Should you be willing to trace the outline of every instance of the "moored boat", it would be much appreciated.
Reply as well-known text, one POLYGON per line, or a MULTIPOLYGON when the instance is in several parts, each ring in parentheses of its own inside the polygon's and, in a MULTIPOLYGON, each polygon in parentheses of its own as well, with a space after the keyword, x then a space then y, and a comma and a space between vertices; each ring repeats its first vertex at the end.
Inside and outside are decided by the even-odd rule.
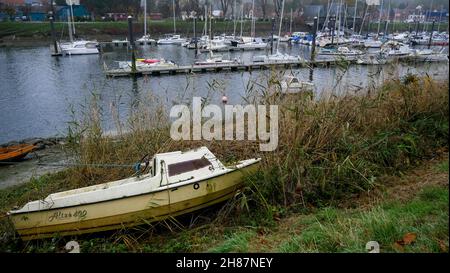
POLYGON ((308 93, 312 93, 311 94, 315 91, 315 87, 314 83, 307 81, 303 81, 298 78, 299 77, 291 76, 284 76, 281 82, 281 93, 286 94, 308 93))
POLYGON ((17 144, 19 145, 14 145, 6 147, 0 147, 0 162, 9 162, 16 161, 23 158, 29 153, 35 150, 36 149, 36 145, 28 144, 17 144))
POLYGON ((107 183, 61 192, 49 195, 45 199, 29 202, 19 209, 9 211, 8 214, 18 234, 25 240, 53 237, 56 233, 61 236, 82 234, 117 229, 162 220, 166 218, 183 214, 209 206, 226 200, 234 196, 236 190, 242 186, 242 180, 244 176, 257 170, 260 160, 256 158, 240 161, 231 166, 224 166, 207 147, 201 147, 197 149, 184 152, 180 151, 156 154, 152 159, 146 162, 142 175, 107 183))

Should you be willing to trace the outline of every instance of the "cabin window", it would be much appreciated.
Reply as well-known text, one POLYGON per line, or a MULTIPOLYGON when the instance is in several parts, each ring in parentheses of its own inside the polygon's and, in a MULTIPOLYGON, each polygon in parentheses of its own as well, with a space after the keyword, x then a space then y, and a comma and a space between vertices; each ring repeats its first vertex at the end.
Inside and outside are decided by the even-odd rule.
POLYGON ((168 167, 169 176, 174 176, 179 174, 196 170, 211 165, 210 161, 204 157, 200 158, 202 159, 198 159, 180 162, 179 163, 171 164, 168 167))

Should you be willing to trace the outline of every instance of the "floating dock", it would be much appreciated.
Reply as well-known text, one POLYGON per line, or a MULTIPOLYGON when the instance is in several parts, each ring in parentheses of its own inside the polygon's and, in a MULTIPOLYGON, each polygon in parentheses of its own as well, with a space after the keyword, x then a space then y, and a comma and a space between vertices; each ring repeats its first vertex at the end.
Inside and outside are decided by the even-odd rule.
MULTIPOLYGON (((187 65, 168 67, 159 67, 137 68, 135 72, 131 71, 131 68, 123 69, 109 69, 104 65, 105 74, 110 77, 142 76, 147 75, 157 76, 162 75, 188 74, 193 73, 211 73, 233 71, 241 71, 262 70, 274 68, 282 68, 287 69, 291 68, 314 67, 320 66, 325 67, 335 65, 340 61, 332 60, 320 60, 315 62, 301 61, 288 61, 266 62, 236 63, 197 65, 187 65)), ((350 62, 356 62, 351 60, 350 62)))
MULTIPOLYGON (((128 47, 130 43, 129 41, 125 40, 115 40, 117 41, 105 42, 99 42, 99 45, 100 49, 109 48, 119 48, 128 47)), ((135 44, 136 45, 156 45, 156 41, 137 41, 136 39, 135 44)))

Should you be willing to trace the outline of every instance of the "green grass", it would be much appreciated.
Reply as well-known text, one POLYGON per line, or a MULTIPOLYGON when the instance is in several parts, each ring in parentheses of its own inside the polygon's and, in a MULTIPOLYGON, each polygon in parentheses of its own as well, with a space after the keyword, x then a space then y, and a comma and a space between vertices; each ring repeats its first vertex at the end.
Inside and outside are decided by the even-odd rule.
POLYGON ((415 198, 404 204, 393 202, 375 207, 367 211, 351 210, 343 210, 331 208, 322 209, 316 213, 305 217, 300 217, 298 225, 306 227, 299 234, 280 244, 277 250, 281 252, 367 252, 365 246, 368 241, 377 241, 380 245, 380 252, 397 252, 401 251, 393 246, 396 241, 401 240, 406 233, 413 232, 417 234, 417 240, 413 243, 404 247, 403 252, 439 252, 448 251, 448 232, 449 228, 448 223, 449 214, 448 199, 449 192, 448 188, 432 187, 427 187, 415 198))
POLYGON ((442 162, 436 166, 436 169, 441 172, 449 173, 449 164, 448 160, 446 160, 442 162))
MULTIPOLYGON (((247 178, 244 190, 217 216, 217 211, 208 219, 220 219, 213 222, 217 229, 210 227, 197 231, 178 229, 153 236, 149 229, 137 234, 130 230, 122 231, 118 234, 83 236, 79 237, 87 252, 143 251, 150 252, 239 252, 252 251, 255 229, 277 230, 277 222, 288 214, 299 213, 298 228, 275 249, 284 252, 364 252, 366 241, 377 240, 385 251, 397 251, 391 246, 407 232, 416 232, 419 236, 416 245, 406 247, 404 251, 440 251, 442 243, 448 247, 448 223, 448 204, 441 189, 429 189, 407 204, 390 203, 367 210, 344 210, 335 208, 343 201, 382 186, 384 176, 395 176, 415 168, 440 151, 448 149, 448 83, 412 77, 385 83, 374 95, 339 97, 314 101, 308 100, 274 101, 280 105, 279 132, 279 145, 276 153, 258 154, 263 158, 261 171, 247 178), (93 238, 104 238, 91 244, 93 238)), ((113 139, 104 135, 97 116, 87 116, 75 125, 68 138, 68 146, 82 164, 105 163, 128 164, 142 158, 142 150, 152 154, 161 152, 181 150, 206 145, 223 161, 255 157, 256 142, 176 142, 169 139, 166 119, 154 104, 140 103, 143 110, 130 117, 132 131, 113 139), (155 115, 140 116, 148 105, 153 107, 155 115)), ((30 183, 0 191, 0 208, 3 213, 16 205, 23 205, 26 201, 39 199, 51 193, 115 180, 132 175, 132 170, 80 167, 34 179, 30 183)), ((15 238, 0 246, 1 251, 44 251, 54 246, 47 240, 22 245, 15 238)), ((448 171, 448 161, 434 167, 435 172, 448 171)), ((98 109, 97 100, 93 99, 89 109, 98 109)), ((1 227, 0 232, 11 233, 11 229, 1 227)))
POLYGON ((255 232, 254 232, 250 230, 245 230, 247 231, 239 231, 226 236, 225 237, 223 242, 216 246, 208 250, 207 252, 217 253, 232 252, 241 252, 241 253, 249 251, 248 246, 249 241, 254 235, 255 237, 255 232))
MULTIPOLYGON (((395 22, 393 26, 391 22, 388 26, 388 33, 396 32, 407 31, 412 30, 410 31, 415 32, 416 28, 416 24, 414 23, 399 22, 395 22)), ((438 28, 438 26, 440 31, 447 31, 449 25, 445 22, 441 22, 440 25, 437 23, 435 23, 434 29, 436 32, 438 28)), ((371 32, 376 32, 378 29, 378 21, 374 22, 371 22, 369 27, 371 32)), ((384 32, 385 28, 385 23, 381 22, 380 28, 380 32, 384 32)), ((419 33, 423 31, 424 27, 424 23, 420 23, 419 28, 418 27, 419 33)), ((432 29, 431 28, 432 22, 428 23, 426 28, 428 32, 432 29)), ((367 25, 366 22, 363 28, 362 33, 365 33, 367 30, 367 25)))

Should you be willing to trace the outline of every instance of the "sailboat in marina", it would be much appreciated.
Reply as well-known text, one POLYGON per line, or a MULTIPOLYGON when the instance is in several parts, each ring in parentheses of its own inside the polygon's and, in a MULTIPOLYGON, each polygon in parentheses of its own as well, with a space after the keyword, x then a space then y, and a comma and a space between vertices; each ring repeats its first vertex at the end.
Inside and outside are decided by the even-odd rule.
POLYGON ((256 38, 255 35, 255 22, 254 11, 255 9, 254 4, 254 0, 252 2, 252 16, 251 33, 251 37, 242 37, 242 32, 241 34, 241 38, 235 41, 232 41, 232 45, 245 50, 245 49, 249 50, 262 49, 266 49, 268 45, 269 44, 265 42, 260 38, 256 38))
MULTIPOLYGON (((223 48, 228 48, 228 47, 225 43, 225 36, 218 36, 220 37, 216 37, 213 39, 208 39, 208 44, 206 48, 209 52, 209 56, 206 60, 196 61, 195 64, 198 65, 224 64, 238 63, 240 62, 236 59, 233 60, 229 59, 223 59, 223 55, 217 55, 213 54, 213 51, 217 51, 223 48)), ((210 21, 209 30, 209 34, 211 37, 212 33, 211 26, 211 22, 210 21)), ((210 13, 210 17, 211 19, 211 15, 210 13)))
POLYGON ((174 30, 174 34, 166 34, 164 38, 158 40, 157 43, 159 45, 181 45, 187 42, 187 40, 186 38, 182 38, 181 35, 176 34, 176 17, 175 4, 174 0, 172 1, 173 7, 173 18, 174 30))
MULTIPOLYGON (((305 60, 302 57, 298 56, 294 56, 287 54, 286 54, 279 52, 279 47, 280 39, 277 40, 276 52, 275 54, 254 56, 253 59, 254 62, 289 62, 296 61, 300 62, 305 60)), ((281 29, 283 20, 285 0, 283 0, 282 4, 282 8, 281 12, 279 29, 278 36, 279 38, 281 35, 281 29)))
POLYGON ((157 42, 153 39, 149 37, 151 36, 148 34, 147 33, 147 0, 144 0, 144 35, 140 38, 136 40, 136 42, 142 45, 151 44, 157 42))
POLYGON ((70 42, 66 42, 62 43, 61 42, 57 43, 59 49, 62 55, 82 55, 95 54, 99 54, 98 45, 98 41, 80 40, 74 40, 73 36, 75 33, 75 28, 73 12, 73 6, 71 2, 70 7, 70 11, 68 8, 67 11, 68 22, 69 36, 70 42))
POLYGON ((290 15, 290 22, 289 26, 290 26, 289 30, 289 34, 284 35, 283 37, 279 36, 280 43, 281 42, 289 42, 291 41, 292 27, 292 18, 293 12, 291 8, 290 15))

